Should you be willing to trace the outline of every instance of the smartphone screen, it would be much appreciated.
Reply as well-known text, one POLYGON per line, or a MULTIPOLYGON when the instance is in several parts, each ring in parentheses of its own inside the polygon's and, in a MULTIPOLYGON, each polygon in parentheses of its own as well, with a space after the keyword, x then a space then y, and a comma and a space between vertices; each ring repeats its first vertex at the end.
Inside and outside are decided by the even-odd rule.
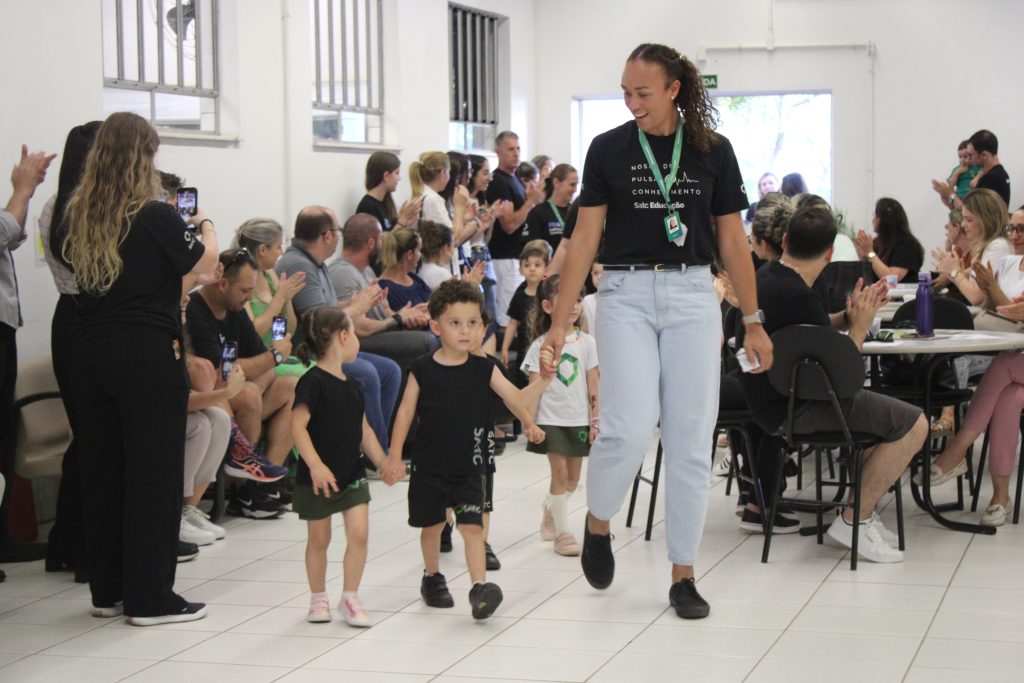
POLYGON ((177 208, 182 220, 187 222, 190 218, 196 215, 198 203, 197 200, 198 195, 196 187, 184 187, 178 189, 176 194, 177 208))
POLYGON ((286 328, 287 322, 285 318, 281 316, 274 316, 272 324, 272 333, 271 338, 275 341, 284 339, 286 332, 286 328))
POLYGON ((231 372, 238 357, 238 346, 237 342, 227 342, 222 349, 222 354, 221 373, 224 380, 226 381, 231 372))

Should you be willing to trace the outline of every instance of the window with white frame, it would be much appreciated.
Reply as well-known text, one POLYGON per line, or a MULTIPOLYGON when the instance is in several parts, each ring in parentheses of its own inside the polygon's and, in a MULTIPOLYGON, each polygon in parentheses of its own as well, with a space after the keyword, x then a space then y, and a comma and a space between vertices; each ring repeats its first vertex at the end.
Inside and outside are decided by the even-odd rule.
POLYGON ((498 115, 498 30, 502 17, 449 3, 450 109, 449 144, 451 149, 476 152, 488 152, 492 150, 498 115))
POLYGON ((340 143, 377 144, 383 143, 383 55, 381 11, 381 0, 309 0, 311 8, 311 43, 314 71, 313 94, 313 133, 315 141, 340 143))
POLYGON ((103 107, 105 115, 119 111, 132 111, 147 119, 156 127, 211 134, 219 133, 217 33, 218 0, 102 0, 103 74, 104 78, 103 107))

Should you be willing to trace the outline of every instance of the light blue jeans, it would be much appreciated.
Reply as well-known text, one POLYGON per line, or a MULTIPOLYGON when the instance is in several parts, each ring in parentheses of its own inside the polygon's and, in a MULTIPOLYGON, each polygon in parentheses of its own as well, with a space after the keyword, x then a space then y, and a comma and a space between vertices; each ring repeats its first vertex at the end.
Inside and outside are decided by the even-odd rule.
POLYGON ((705 518, 710 475, 712 434, 717 417, 720 376, 721 313, 708 267, 694 267, 682 272, 626 271, 604 271, 597 297, 597 338, 600 366, 600 433, 590 452, 587 479, 587 507, 597 519, 610 520, 619 510, 650 446, 660 420, 665 466, 666 533, 669 559, 673 564, 694 565, 705 518))

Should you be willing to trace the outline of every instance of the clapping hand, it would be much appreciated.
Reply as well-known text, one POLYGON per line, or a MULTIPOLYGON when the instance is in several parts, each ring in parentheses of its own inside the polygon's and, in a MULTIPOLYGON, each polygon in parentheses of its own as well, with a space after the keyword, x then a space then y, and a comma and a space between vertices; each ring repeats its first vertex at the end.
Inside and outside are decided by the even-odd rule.
POLYGON ((988 292, 997 284, 997 280, 995 276, 990 261, 987 265, 979 259, 973 266, 973 271, 976 283, 983 291, 988 292))
POLYGON ((475 287, 479 287, 485 275, 486 262, 481 260, 482 261, 476 261, 471 269, 462 268, 462 279, 475 287))
POLYGON ((279 277, 278 289, 277 291, 284 301, 289 301, 300 291, 304 288, 305 284, 306 274, 301 271, 296 271, 290 276, 286 273, 281 273, 279 277))
POLYGON ((955 270, 961 268, 961 260, 956 254, 944 251, 937 248, 932 251, 932 255, 935 268, 943 274, 948 276, 955 270))
POLYGON ((32 197, 37 186, 43 182, 49 165, 57 154, 46 155, 43 151, 29 153, 26 145, 22 145, 20 162, 13 167, 11 175, 11 182, 15 192, 20 193, 27 197, 32 197))
POLYGON ((873 239, 863 230, 858 230, 855 240, 855 244, 858 255, 861 259, 866 258, 868 253, 873 251, 873 239))
POLYGON ((1018 321, 1024 321, 1024 296, 1019 296, 1012 299, 1012 303, 996 307, 997 313, 1005 317, 1018 321))

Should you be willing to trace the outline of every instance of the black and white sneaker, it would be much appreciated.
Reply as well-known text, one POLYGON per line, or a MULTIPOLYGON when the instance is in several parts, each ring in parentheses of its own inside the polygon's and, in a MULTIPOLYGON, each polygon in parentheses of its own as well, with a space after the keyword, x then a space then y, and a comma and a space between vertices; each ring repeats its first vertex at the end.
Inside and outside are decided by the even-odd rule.
POLYGON ((262 496, 271 502, 276 503, 283 507, 287 511, 291 511, 294 494, 294 489, 289 485, 287 477, 278 481, 266 483, 257 483, 256 488, 262 496))
POLYGON ((178 563, 190 561, 199 555, 199 548, 196 544, 183 542, 179 540, 177 547, 177 561, 178 563))
POLYGON ((439 608, 449 608, 454 607, 454 600, 447 586, 445 576, 439 572, 431 575, 424 575, 421 582, 421 595, 428 606, 439 608))
POLYGON ((469 598, 473 618, 479 620, 485 619, 492 615, 503 599, 503 595, 500 587, 493 583, 477 583, 473 585, 469 593, 469 598))
POLYGON ((129 616, 127 619, 128 623, 135 626, 151 626, 174 623, 179 623, 199 620, 205 617, 207 613, 207 606, 203 603, 187 603, 183 609, 179 612, 160 615, 140 617, 129 616))
MULTIPOLYGON (((742 514, 739 527, 744 530, 753 533, 763 533, 763 521, 762 514, 745 508, 742 514)), ((776 512, 772 529, 772 534, 790 534, 799 532, 800 526, 799 520, 783 516, 782 514, 776 512)))
POLYGON ((581 555, 581 563, 584 575, 591 586, 597 589, 606 589, 612 582, 614 577, 615 563, 611 547, 611 535, 599 535, 590 533, 587 520, 585 522, 584 537, 581 555))
POLYGON ((254 519, 271 519, 276 518, 284 514, 285 510, 281 502, 281 494, 272 497, 258 487, 254 482, 248 481, 242 486, 237 488, 227 507, 227 513, 236 516, 242 516, 254 519))

